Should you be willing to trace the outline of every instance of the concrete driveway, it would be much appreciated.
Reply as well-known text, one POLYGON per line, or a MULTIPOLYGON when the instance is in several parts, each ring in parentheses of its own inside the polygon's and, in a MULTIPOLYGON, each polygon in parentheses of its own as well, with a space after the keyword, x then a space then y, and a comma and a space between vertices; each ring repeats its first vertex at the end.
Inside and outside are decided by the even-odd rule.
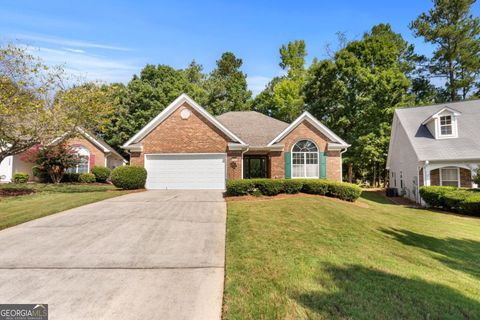
POLYGON ((128 195, 99 202, 32 221, 0 232, 0 303, 49 303, 50 319, 220 319, 223 289, 226 215, 226 206, 220 191, 148 191, 128 195))

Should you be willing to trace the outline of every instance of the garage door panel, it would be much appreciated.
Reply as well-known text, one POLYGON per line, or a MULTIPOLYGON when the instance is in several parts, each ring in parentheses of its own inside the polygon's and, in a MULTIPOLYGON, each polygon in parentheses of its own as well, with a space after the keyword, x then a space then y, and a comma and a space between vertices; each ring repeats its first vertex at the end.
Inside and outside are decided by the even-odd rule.
POLYGON ((183 154, 181 155, 147 155, 145 161, 145 166, 148 172, 147 185, 148 189, 225 189, 226 154, 183 154))

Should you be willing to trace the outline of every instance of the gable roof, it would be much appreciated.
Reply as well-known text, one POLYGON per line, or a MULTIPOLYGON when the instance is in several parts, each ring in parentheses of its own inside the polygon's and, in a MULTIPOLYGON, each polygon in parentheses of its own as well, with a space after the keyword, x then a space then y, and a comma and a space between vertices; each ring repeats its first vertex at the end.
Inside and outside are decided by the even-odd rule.
POLYGON ((301 114, 298 118, 282 131, 268 143, 268 147, 279 141, 289 134, 293 130, 304 121, 307 121, 334 143, 343 148, 348 148, 350 145, 343 140, 334 133, 319 121, 312 115, 306 111, 301 114))
MULTIPOLYGON (((465 101, 426 106, 406 108, 399 108, 395 110, 395 117, 397 117, 400 125, 404 128, 409 140, 417 155, 419 161, 480 159, 480 132, 479 128, 480 118, 480 100, 465 101), (428 129, 424 124, 427 119, 443 111, 446 107, 461 114, 457 119, 458 137, 449 139, 435 139, 428 129)), ((403 148, 400 144, 397 148, 403 148)))
POLYGON ((123 156, 121 155, 114 149, 102 139, 90 132, 82 128, 78 127, 77 129, 84 138, 85 138, 95 145, 102 151, 105 153, 111 153, 116 155, 121 158, 124 162, 127 162, 123 156))
POLYGON ((442 114, 445 112, 447 112, 454 115, 454 116, 458 116, 462 114, 458 111, 448 107, 444 107, 439 111, 435 113, 422 122, 422 125, 424 125, 437 118, 442 114))
POLYGON ((122 148, 128 149, 128 145, 129 146, 138 142, 142 139, 147 135, 167 118, 171 114, 182 105, 186 102, 228 137, 234 141, 244 145, 246 144, 232 132, 223 125, 215 118, 203 108, 187 95, 183 93, 153 119, 122 146, 122 148))
POLYGON ((289 124, 255 111, 232 111, 223 114, 216 117, 223 125, 227 127, 248 144, 252 146, 265 146, 281 132, 290 125, 289 124))

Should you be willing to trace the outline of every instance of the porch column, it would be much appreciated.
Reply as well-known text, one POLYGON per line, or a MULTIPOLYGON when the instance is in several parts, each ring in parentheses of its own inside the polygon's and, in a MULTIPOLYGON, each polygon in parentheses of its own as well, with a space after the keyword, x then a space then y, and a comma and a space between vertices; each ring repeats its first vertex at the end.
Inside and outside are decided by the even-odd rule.
POLYGON ((424 182, 424 186, 429 186, 431 185, 430 172, 431 171, 430 168, 429 163, 430 162, 426 161, 424 167, 423 166, 424 182))

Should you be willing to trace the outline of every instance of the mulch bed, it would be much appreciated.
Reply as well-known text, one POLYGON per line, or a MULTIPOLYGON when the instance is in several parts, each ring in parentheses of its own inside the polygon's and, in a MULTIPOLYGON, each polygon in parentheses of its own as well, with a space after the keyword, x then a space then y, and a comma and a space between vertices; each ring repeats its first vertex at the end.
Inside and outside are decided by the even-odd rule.
POLYGON ((5 189, 0 189, 0 197, 12 197, 17 196, 28 195, 36 192, 34 191, 36 190, 28 189, 13 189, 3 188, 5 189))

